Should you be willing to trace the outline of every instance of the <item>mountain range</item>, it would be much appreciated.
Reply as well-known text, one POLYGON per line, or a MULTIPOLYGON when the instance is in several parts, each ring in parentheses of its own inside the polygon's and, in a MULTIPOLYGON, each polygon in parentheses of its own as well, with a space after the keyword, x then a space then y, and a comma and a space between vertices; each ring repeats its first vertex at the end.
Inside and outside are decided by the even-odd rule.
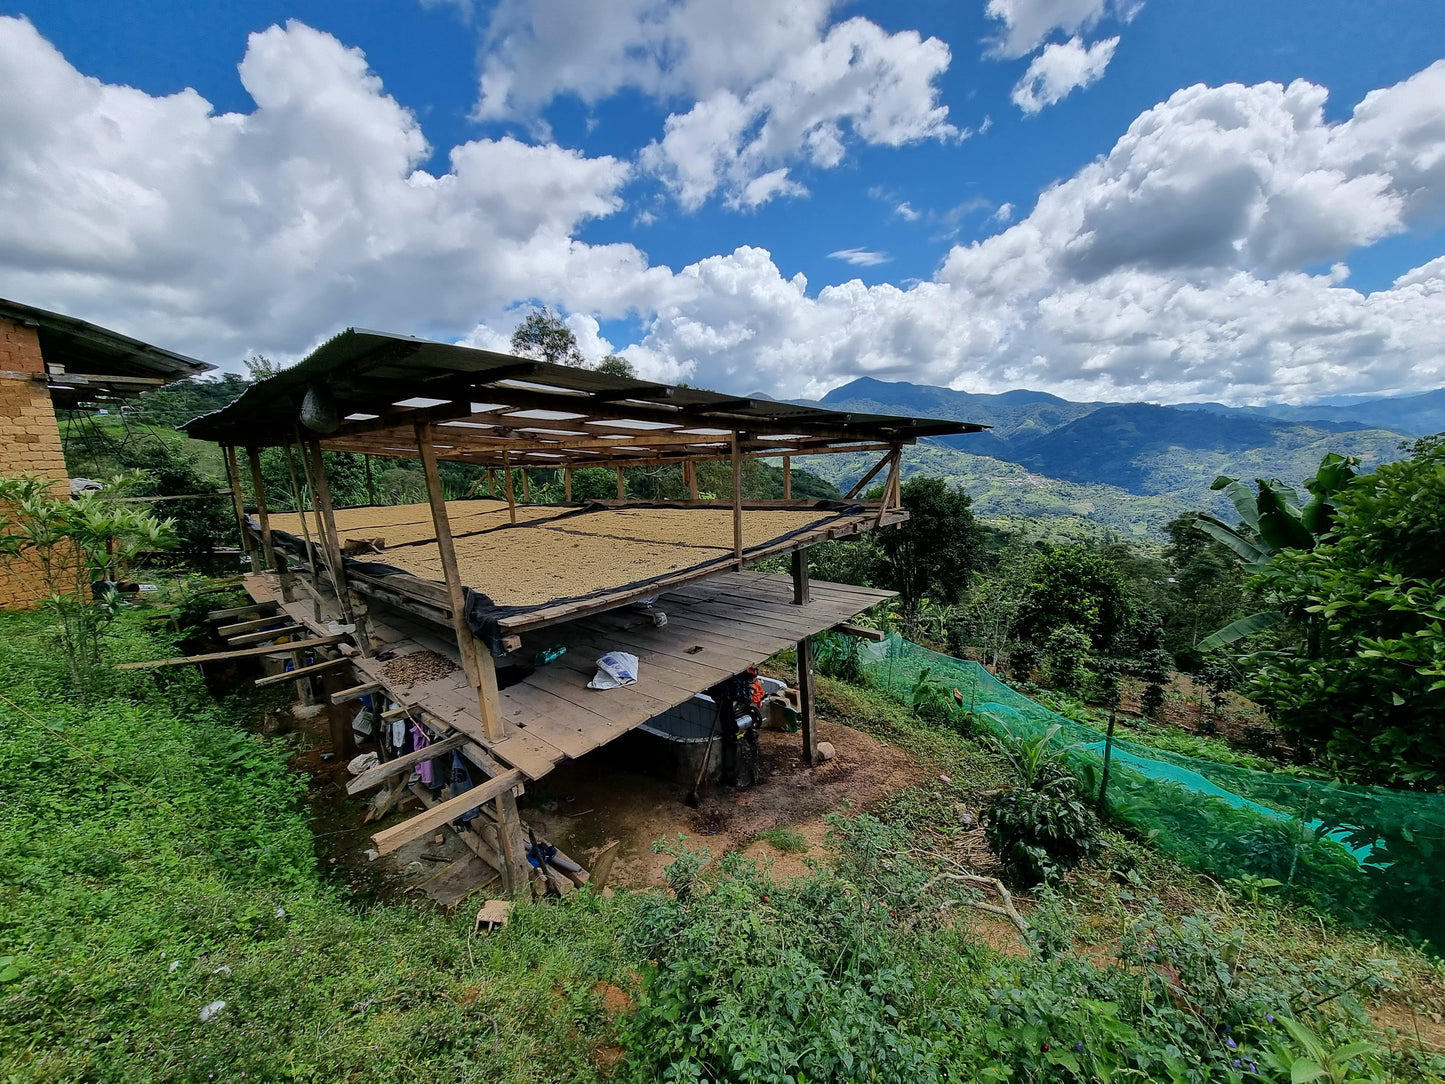
MULTIPOLYGON (((1021 390, 992 394, 967 393, 934 386, 860 378, 828 393, 817 405, 833 409, 967 420, 994 426, 987 432, 927 441, 905 452, 905 473, 924 471, 963 482, 981 514, 991 516, 1072 517, 1138 537, 1156 536, 1173 516, 1192 509, 1230 513, 1228 502, 1209 488, 1217 475, 1276 478, 1296 486, 1312 475, 1326 452, 1358 456, 1364 470, 1400 457, 1406 440, 1445 429, 1445 389, 1420 395, 1305 406, 1231 407, 1215 403, 1163 406, 1145 403, 1073 402, 1047 393, 1021 390)), ((839 484, 855 480, 867 468, 844 457, 828 457, 820 472, 839 484)))

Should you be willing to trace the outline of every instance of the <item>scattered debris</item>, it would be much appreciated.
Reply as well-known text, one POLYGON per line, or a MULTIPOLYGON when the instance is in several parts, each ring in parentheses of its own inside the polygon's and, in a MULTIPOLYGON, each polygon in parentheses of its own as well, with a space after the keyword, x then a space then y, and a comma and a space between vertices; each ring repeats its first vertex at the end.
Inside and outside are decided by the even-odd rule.
POLYGON ((485 902, 477 913, 475 922, 474 931, 479 932, 489 932, 496 928, 507 925, 513 905, 510 901, 492 899, 485 902))
POLYGON ((199 1011, 199 1018, 201 1022, 205 1023, 215 1019, 226 1006, 227 1002, 223 1000, 216 1000, 202 1007, 199 1011))

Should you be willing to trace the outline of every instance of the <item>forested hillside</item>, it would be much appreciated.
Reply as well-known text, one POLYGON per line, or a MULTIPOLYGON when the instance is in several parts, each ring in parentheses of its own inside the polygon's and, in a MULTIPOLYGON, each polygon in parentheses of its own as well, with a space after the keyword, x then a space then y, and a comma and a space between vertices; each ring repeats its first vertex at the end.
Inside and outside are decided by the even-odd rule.
MULTIPOLYGON (((1341 416, 1316 420, 1284 420, 1253 409, 1072 402, 1041 392, 1012 391, 994 395, 965 393, 937 387, 861 378, 830 392, 821 403, 834 409, 909 414, 973 421, 994 426, 989 432, 941 439, 907 453, 906 468, 964 482, 982 515, 1078 516, 1136 536, 1155 534, 1185 507, 1225 512, 1229 504, 1209 487, 1218 475, 1276 478, 1294 486, 1313 473, 1321 457, 1329 450, 1356 457, 1367 471, 1401 456, 1400 446, 1413 428, 1383 429, 1364 417, 1427 417, 1431 395, 1376 403, 1373 416, 1365 404, 1319 410, 1341 416), (1402 407, 1391 415, 1391 402, 1402 407)), ((822 469, 831 480, 844 485, 863 472, 856 463, 833 463, 822 469)), ((1308 413, 1312 408, 1280 408, 1308 413)))

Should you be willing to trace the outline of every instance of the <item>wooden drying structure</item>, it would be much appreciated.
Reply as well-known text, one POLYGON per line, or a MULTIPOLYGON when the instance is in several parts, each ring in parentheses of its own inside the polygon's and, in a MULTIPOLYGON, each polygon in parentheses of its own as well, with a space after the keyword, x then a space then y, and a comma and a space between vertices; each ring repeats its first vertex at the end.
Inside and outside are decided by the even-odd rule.
MULTIPOLYGON (((459 346, 349 329, 291 369, 253 385, 232 405, 182 426, 189 436, 222 444, 244 551, 253 563, 244 583, 258 609, 224 613, 228 634, 243 652, 273 630, 256 612, 312 645, 309 666, 293 644, 271 646, 270 652, 292 652, 295 669, 270 681, 347 668, 354 677, 332 700, 382 693, 395 706, 382 719, 403 715, 426 728, 438 748, 459 749, 486 781, 376 836, 378 850, 397 846, 480 804, 480 840, 467 843, 496 866, 512 892, 530 877, 516 799, 522 787, 787 647, 797 648, 804 761, 817 763, 812 702, 812 635, 839 627, 892 593, 808 580, 806 551, 813 543, 898 524, 908 518, 900 503, 901 449, 921 438, 979 431, 974 424, 833 411, 623 378, 459 346), (322 450, 420 459, 428 502, 384 517, 393 540, 368 537, 370 511, 334 509, 322 450), (837 452, 876 453, 880 458, 841 502, 795 500, 790 490, 793 457, 837 452), (680 463, 691 499, 671 502, 626 501, 623 469, 680 463), (311 507, 284 518, 269 511, 259 451, 280 448, 295 492, 312 493, 311 507), (444 460, 481 466, 496 500, 476 508, 445 500, 438 463, 444 460), (782 456, 784 499, 744 502, 740 491, 743 459, 782 456), (600 693, 586 688, 597 658, 609 650, 628 651, 641 659, 637 684, 600 693), (519 505, 514 471, 522 470, 522 501, 529 497, 527 469, 560 469, 568 503, 544 509, 519 505), (618 500, 571 503, 572 471, 580 467, 609 467, 617 472, 618 500), (586 591, 531 583, 518 593, 531 551, 569 564, 586 591), (526 652, 564 645, 562 657, 502 689, 497 669, 526 639, 526 652), (731 462, 731 500, 701 500, 695 467, 706 460, 731 462), (696 545, 652 537, 687 516, 709 523, 713 536, 696 545), (639 555, 624 571, 609 575, 578 537, 639 555), (452 672, 400 676, 390 660, 434 657, 450 661, 452 672), (746 570, 746 563, 790 554, 792 578, 746 570), (242 498, 242 465, 249 470, 256 506, 248 513, 242 498), (880 475, 881 498, 858 497, 880 475), (640 613, 635 604, 658 596, 654 607, 640 613), (681 556, 666 546, 691 545, 681 556)), ((393 798, 422 756, 391 760, 351 782, 353 792, 384 784, 393 798)))

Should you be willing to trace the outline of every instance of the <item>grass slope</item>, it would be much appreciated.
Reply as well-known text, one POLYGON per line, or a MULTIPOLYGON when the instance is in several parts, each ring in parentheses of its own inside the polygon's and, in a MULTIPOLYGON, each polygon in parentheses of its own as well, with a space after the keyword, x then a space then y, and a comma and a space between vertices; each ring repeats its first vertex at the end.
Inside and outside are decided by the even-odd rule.
MULTIPOLYGON (((0 816, 0 1079, 159 1081, 619 1080, 1080 1082, 1107 1079, 1241 1081, 1234 1058, 1260 1059, 1263 1080, 1285 1080, 1264 1059, 1298 1046, 1264 1015, 1295 1008, 1328 1049, 1370 1033, 1361 1000, 1391 974, 1378 939, 1318 927, 1309 915, 1231 905, 1197 917, 1185 912, 1217 891, 1118 835, 1107 864, 1031 910, 1037 953, 973 931, 967 893, 933 877, 960 854, 956 804, 1005 779, 998 756, 966 736, 922 723, 874 690, 819 681, 825 711, 901 745, 954 780, 896 797, 880 819, 835 820, 832 861, 786 885, 737 855, 714 863, 675 840, 670 892, 574 895, 564 902, 520 906, 505 931, 472 939, 468 917, 402 903, 361 904, 320 872, 286 743, 249 729, 263 704, 251 695, 214 701, 192 670, 115 674, 82 705, 68 691, 41 617, 0 614, 0 775, 7 789, 0 816), (1159 891, 1176 900, 1172 915, 1152 896, 1159 891)), ((1355 1053, 1356 1081, 1426 1079, 1418 1056, 1355 1053)), ((177 645, 125 619, 116 658, 170 656, 177 645)), ((1429 967, 1405 953, 1405 982, 1423 1006, 1429 967)))

